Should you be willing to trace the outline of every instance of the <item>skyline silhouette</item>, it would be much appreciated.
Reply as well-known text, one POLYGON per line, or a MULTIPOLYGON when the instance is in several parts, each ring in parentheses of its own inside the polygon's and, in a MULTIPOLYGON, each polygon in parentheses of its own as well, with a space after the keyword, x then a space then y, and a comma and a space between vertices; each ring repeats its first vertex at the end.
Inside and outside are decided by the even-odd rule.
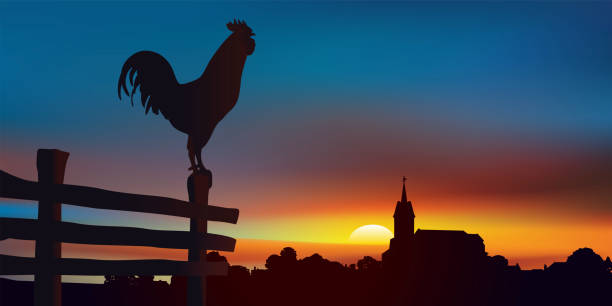
MULTIPOLYGON (((607 300, 608 290, 612 284, 612 263, 609 256, 604 260, 590 248, 582 248, 575 251, 564 262, 557 262, 543 269, 521 270, 519 266, 509 266, 507 260, 501 255, 487 256, 478 270, 467 269, 461 265, 445 273, 423 274, 433 272, 425 269, 405 271, 391 269, 382 262, 366 255, 356 263, 349 265, 327 260, 317 253, 300 258, 293 248, 285 247, 277 254, 270 255, 265 264, 266 268, 249 270, 245 266, 230 265, 227 276, 208 276, 207 305, 285 305, 289 302, 294 305, 394 305, 477 305, 577 305, 595 305, 607 300)), ((154 280, 152 276, 121 275, 106 275, 104 284, 88 284, 68 283, 63 285, 63 306, 81 305, 85 299, 89 305, 185 305, 186 278, 173 276, 170 282, 154 280)), ((23 306, 33 305, 33 301, 21 299, 32 294, 32 282, 11 280, 0 278, 0 289, 6 294, 0 295, 0 302, 9 305, 19 302, 23 306)), ((213 262, 227 262, 226 258, 215 251, 207 253, 207 260, 213 262)))

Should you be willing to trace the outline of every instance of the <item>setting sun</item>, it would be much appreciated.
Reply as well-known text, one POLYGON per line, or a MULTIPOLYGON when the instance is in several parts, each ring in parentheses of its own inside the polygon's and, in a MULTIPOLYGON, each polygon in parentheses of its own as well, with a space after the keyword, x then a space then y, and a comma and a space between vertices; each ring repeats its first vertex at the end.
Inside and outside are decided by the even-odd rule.
POLYGON ((351 234, 348 240, 350 243, 359 244, 387 244, 393 236, 392 232, 384 226, 371 224, 362 226, 354 230, 351 234))

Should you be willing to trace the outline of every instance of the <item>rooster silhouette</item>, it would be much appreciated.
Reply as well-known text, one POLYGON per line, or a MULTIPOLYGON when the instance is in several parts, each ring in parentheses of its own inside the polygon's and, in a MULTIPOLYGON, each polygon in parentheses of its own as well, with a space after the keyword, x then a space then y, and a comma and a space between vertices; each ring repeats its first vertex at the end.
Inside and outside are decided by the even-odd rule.
POLYGON ((243 21, 235 21, 227 23, 227 27, 232 33, 222 44, 211 59, 203 73, 197 80, 184 84, 179 84, 169 63, 159 54, 149 51, 141 51, 134 54, 127 59, 122 68, 118 84, 118 94, 120 100, 122 88, 127 96, 131 96, 132 107, 135 91, 140 88, 141 103, 145 109, 145 115, 151 110, 155 114, 161 113, 178 130, 188 135, 187 148, 191 166, 188 170, 199 171, 208 171, 202 163, 201 152, 209 140, 216 126, 235 105, 238 100, 241 82, 241 78, 246 58, 254 52, 255 44, 253 30, 243 21), (128 77, 132 87, 130 93, 126 85, 128 77))

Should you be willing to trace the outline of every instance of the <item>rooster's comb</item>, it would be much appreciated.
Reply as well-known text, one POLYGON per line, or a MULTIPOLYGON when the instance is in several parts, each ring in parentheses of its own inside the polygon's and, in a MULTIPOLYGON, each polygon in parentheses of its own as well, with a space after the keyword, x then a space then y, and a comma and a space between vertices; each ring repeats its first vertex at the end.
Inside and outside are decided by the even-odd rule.
POLYGON ((227 27, 230 31, 235 32, 244 31, 248 32, 252 32, 251 28, 247 26, 247 24, 243 21, 238 20, 238 22, 235 18, 232 22, 227 23, 227 27))

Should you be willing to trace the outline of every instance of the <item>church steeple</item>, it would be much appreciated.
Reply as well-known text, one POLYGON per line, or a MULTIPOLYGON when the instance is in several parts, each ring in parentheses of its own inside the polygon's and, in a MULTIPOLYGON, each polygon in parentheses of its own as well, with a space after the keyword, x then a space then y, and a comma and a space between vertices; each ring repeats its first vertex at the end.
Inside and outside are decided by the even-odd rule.
POLYGON ((401 202, 403 203, 407 203, 407 199, 405 187, 405 182, 406 180, 405 175, 402 180, 403 180, 402 194, 401 198, 401 202))
POLYGON ((397 202, 395 211, 393 216, 394 218, 394 238, 400 238, 405 237, 409 239, 414 235, 414 220, 415 216, 412 205, 411 201, 407 200, 405 185, 406 178, 403 176, 403 182, 401 200, 397 202))

